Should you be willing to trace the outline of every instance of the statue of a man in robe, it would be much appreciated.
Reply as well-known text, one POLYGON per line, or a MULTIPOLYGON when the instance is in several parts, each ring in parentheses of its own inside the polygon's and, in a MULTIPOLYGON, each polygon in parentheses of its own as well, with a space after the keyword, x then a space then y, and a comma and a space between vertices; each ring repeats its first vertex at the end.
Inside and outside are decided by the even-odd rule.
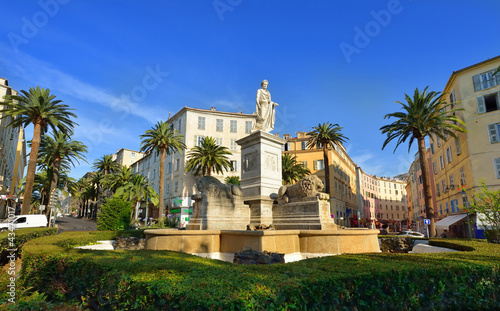
POLYGON ((268 82, 267 80, 263 80, 261 84, 262 88, 257 91, 256 100, 256 110, 257 120, 253 129, 253 131, 260 131, 269 132, 274 129, 275 117, 275 106, 279 106, 278 104, 271 101, 271 93, 267 90, 268 82))

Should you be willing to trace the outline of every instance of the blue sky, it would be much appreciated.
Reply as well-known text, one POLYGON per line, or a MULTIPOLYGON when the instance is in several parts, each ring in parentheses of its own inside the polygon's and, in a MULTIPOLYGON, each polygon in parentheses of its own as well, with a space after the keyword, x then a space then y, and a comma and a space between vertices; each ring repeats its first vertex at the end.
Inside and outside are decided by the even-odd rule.
MULTIPOLYGON (((273 100, 279 104, 275 129, 279 134, 307 131, 322 122, 338 123, 349 140, 346 147, 351 158, 369 174, 393 176, 407 171, 416 151, 415 146, 409 154, 406 146, 402 146, 393 154, 394 143, 382 151, 381 147, 385 138, 378 128, 393 121, 383 119, 384 115, 401 109, 395 102, 404 98, 404 94, 429 85, 431 90, 441 91, 453 71, 499 55, 500 2, 496 0, 472 1, 449 0, 313 1, 212 0, 206 1, 135 1, 22 0, 5 3, 0 12, 0 76, 9 80, 9 85, 19 91, 36 85, 46 88, 77 111, 78 118, 74 138, 89 146, 88 162, 122 148, 139 150, 139 136, 160 120, 165 120, 184 106, 207 109, 213 106, 222 111, 253 113, 255 109, 255 93, 263 79, 267 79, 273 100)), ((71 176, 78 178, 91 168, 83 163, 72 171, 71 176)), ((26 136, 31 139, 32 127, 28 127, 26 136)))

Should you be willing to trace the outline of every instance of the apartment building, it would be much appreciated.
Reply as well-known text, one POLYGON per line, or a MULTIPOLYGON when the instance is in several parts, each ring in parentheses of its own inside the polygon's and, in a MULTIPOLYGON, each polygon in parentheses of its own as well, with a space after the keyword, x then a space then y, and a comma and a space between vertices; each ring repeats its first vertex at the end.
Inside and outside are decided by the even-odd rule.
POLYGON ((115 154, 112 154, 112 159, 116 162, 123 166, 130 167, 131 165, 139 160, 144 157, 144 153, 143 153, 133 150, 123 148, 118 150, 115 154))
MULTIPOLYGON (((26 144, 24 130, 22 127, 13 128, 7 125, 11 120, 10 116, 0 120, 0 218, 5 217, 6 213, 6 206, 12 206, 17 200, 16 194, 19 190, 19 184, 23 177, 24 171, 26 164, 26 144)), ((8 80, 0 77, 0 103, 4 100, 4 95, 17 95, 17 91, 11 88, 8 84, 8 80)))
POLYGON ((446 229, 451 236, 462 237, 469 236, 469 228, 466 221, 467 213, 465 209, 470 199, 463 190, 470 192, 477 189, 482 179, 490 190, 495 190, 499 189, 500 173, 500 74, 493 76, 494 70, 500 66, 500 56, 498 56, 461 69, 452 73, 443 91, 446 95, 446 100, 453 104, 451 108, 462 108, 455 114, 465 122, 468 133, 459 133, 457 139, 449 137, 444 141, 436 137, 431 137, 430 144, 437 205, 436 211, 442 220, 435 224, 439 234, 446 229))
MULTIPOLYGON (((212 175, 224 182, 224 178, 228 176, 241 176, 241 150, 235 141, 250 134, 254 125, 256 116, 252 114, 235 113, 218 111, 213 107, 209 110, 185 107, 169 118, 167 122, 184 137, 184 142, 187 148, 181 153, 176 152, 166 156, 165 163, 164 200, 163 205, 172 213, 188 217, 192 204, 191 196, 196 193, 196 181, 200 178, 185 170, 189 150, 195 146, 199 146, 203 138, 207 136, 213 137, 219 145, 227 147, 232 153, 229 157, 234 169, 221 175, 213 173, 212 175)), ((154 152, 145 156, 131 165, 133 171, 148 178, 152 187, 159 192, 159 180, 160 156, 154 152)))
POLYGON ((360 167, 357 168, 359 184, 358 201, 359 209, 363 211, 361 221, 362 227, 375 228, 379 228, 383 225, 387 225, 390 231, 400 231, 409 227, 410 223, 409 214, 408 203, 406 191, 406 182, 404 179, 384 177, 366 174, 360 167))
MULTIPOLYGON (((330 180, 330 205, 331 213, 334 217, 337 224, 350 227, 359 227, 360 213, 357 202, 356 173, 356 166, 347 153, 343 145, 334 145, 334 148, 328 149, 330 180)), ((297 137, 291 137, 288 133, 283 136, 287 141, 283 147, 283 154, 288 153, 296 157, 298 162, 310 170, 312 174, 317 175, 324 183, 325 179, 325 169, 322 149, 309 149, 307 146, 308 137, 306 132, 297 132, 297 137)))

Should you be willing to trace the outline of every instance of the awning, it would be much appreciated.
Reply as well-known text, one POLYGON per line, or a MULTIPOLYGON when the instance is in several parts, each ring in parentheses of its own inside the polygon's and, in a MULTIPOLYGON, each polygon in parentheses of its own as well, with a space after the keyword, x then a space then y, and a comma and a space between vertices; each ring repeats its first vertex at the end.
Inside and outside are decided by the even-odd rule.
POLYGON ((468 214, 458 214, 460 215, 456 215, 448 216, 441 220, 435 223, 436 228, 445 229, 449 229, 449 225, 450 226, 463 219, 468 216, 466 215, 468 214))

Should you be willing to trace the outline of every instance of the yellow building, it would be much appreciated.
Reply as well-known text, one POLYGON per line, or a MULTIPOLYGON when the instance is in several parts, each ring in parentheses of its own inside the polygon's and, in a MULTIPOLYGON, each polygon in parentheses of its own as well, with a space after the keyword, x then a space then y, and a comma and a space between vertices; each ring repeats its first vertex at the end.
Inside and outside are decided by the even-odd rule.
MULTIPOLYGON (((357 225, 360 215, 357 204, 356 177, 356 166, 347 153, 343 145, 337 146, 335 145, 333 149, 328 149, 330 180, 330 194, 331 198, 330 205, 331 212, 334 216, 337 224, 352 227, 357 225)), ((291 137, 287 133, 282 137, 287 140, 282 153, 289 153, 296 157, 298 162, 309 169, 313 175, 317 175, 324 183, 325 177, 323 151, 322 149, 307 149, 307 143, 308 137, 306 132, 298 132, 296 137, 291 137)))
POLYGON ((116 162, 123 166, 130 167, 131 165, 139 160, 144 157, 144 153, 124 148, 117 150, 116 154, 112 154, 112 159, 116 162))
POLYGON ((436 196, 436 209, 438 218, 454 215, 453 222, 443 221, 444 227, 437 223, 436 227, 439 233, 447 229, 451 236, 463 237, 468 236, 468 228, 465 220, 467 216, 465 209, 467 198, 462 198, 462 190, 464 189, 469 192, 473 189, 477 190, 480 180, 483 179, 490 190, 495 190, 499 189, 500 173, 500 74, 493 76, 493 72, 500 64, 500 56, 492 58, 457 71, 452 73, 443 91, 446 95, 446 100, 454 104, 452 108, 460 108, 465 110, 456 112, 457 116, 465 122, 468 133, 458 133, 458 139, 450 138, 443 141, 436 137, 430 141, 436 196))

